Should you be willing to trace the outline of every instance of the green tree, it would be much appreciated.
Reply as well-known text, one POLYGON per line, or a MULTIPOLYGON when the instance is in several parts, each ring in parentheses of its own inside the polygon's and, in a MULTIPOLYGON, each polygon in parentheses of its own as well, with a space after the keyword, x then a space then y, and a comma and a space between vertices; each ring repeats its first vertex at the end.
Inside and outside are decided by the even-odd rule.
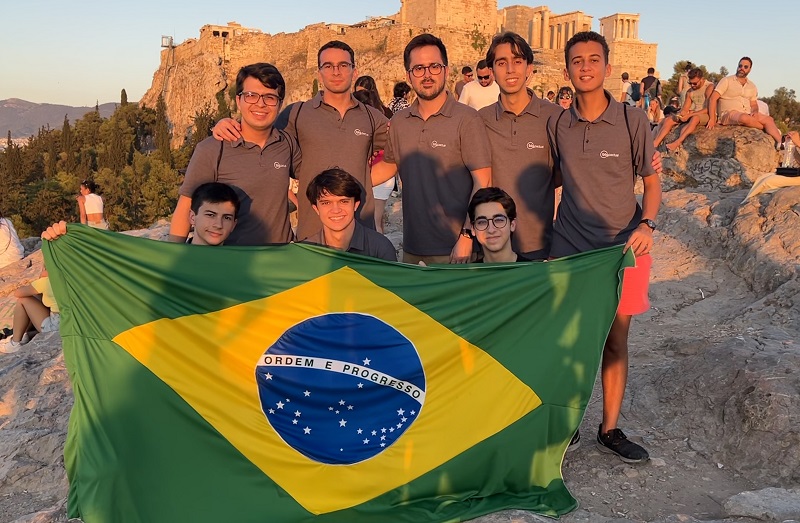
POLYGON ((180 183, 180 178, 177 171, 168 164, 157 158, 150 158, 150 168, 143 186, 142 195, 144 199, 143 217, 146 223, 151 224, 162 218, 170 216, 177 202, 180 183))
POLYGON ((488 42, 485 34, 482 33, 478 28, 477 24, 474 24, 474 28, 469 34, 471 41, 471 47, 477 52, 483 56, 484 50, 487 46, 488 42))
POLYGON ((22 193, 23 181, 22 183, 23 176, 22 157, 18 146, 12 141, 10 129, 8 133, 6 149, 3 154, 2 171, 0 171, 0 210, 5 215, 9 215, 13 213, 18 213, 24 205, 24 198, 22 193))
POLYGON ((61 140, 61 150, 63 154, 63 168, 68 172, 73 172, 76 166, 75 147, 73 133, 67 116, 65 113, 64 122, 62 127, 61 140))
POLYGON ((794 90, 784 87, 780 87, 774 91, 773 96, 760 98, 769 105, 771 115, 780 129, 785 133, 791 130, 798 130, 800 127, 800 103, 796 99, 796 94, 794 90))
POLYGON ((128 105, 128 99, 127 94, 125 89, 123 88, 121 91, 121 101, 120 106, 124 107, 128 105))
POLYGON ((167 115, 167 107, 162 93, 160 94, 156 106, 155 135, 155 143, 158 157, 161 161, 170 166, 172 165, 172 159, 170 142, 171 138, 170 127, 167 115))

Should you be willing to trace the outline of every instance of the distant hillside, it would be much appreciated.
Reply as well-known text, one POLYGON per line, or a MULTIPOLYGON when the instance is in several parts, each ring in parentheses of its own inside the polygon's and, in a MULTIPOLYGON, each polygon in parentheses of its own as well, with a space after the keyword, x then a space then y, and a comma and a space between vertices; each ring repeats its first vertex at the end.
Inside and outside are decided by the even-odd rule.
MULTIPOLYGON (((12 98, 5 100, 0 100, 0 138, 5 139, 10 129, 12 138, 24 138, 36 134, 41 126, 48 126, 52 129, 60 129, 63 125, 65 113, 72 124, 88 112, 93 111, 95 107, 73 107, 64 105, 46 104, 40 104, 12 98)), ((115 110, 117 103, 106 103, 99 106, 99 112, 102 117, 109 117, 115 110)))

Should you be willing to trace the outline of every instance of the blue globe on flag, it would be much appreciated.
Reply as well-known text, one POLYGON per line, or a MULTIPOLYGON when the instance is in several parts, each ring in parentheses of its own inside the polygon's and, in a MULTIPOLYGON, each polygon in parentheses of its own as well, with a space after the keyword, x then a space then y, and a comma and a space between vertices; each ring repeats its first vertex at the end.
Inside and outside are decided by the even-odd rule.
POLYGON ((390 447, 418 418, 425 399, 426 380, 423 367, 416 349, 410 341, 393 327, 373 316, 359 313, 331 313, 307 319, 288 329, 260 358, 256 367, 256 377, 261 405, 269 423, 287 444, 310 459, 327 464, 353 464, 372 458, 390 447))

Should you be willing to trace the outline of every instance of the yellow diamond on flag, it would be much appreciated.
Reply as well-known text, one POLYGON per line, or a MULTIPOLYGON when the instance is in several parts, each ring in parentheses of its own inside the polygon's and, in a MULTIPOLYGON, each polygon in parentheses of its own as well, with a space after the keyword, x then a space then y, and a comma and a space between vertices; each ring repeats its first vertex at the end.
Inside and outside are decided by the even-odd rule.
MULTIPOLYGON (((311 513, 322 514, 353 507, 414 480, 502 430, 541 405, 538 395, 488 354, 392 293, 368 280, 351 268, 345 267, 280 293, 211 313, 154 321, 121 333, 113 340, 174 390, 239 451, 311 513), (409 341, 418 355, 424 374, 424 387, 409 388, 410 393, 420 402, 418 415, 394 441, 367 459, 345 464, 322 462, 295 448, 273 425, 260 396, 255 369, 265 363, 295 364, 295 360, 278 360, 270 350, 294 328, 312 319, 340 313, 353 313, 381 321, 409 341)), ((324 372, 355 373, 368 367, 369 362, 345 362, 332 357, 327 364, 315 360, 307 372, 309 386, 324 372)), ((298 408, 293 415, 299 430, 311 431, 298 408)), ((386 371, 372 381, 393 384, 386 371)), ((292 415, 288 399, 276 407, 292 415)), ((332 329, 329 339, 337 344, 345 343, 332 329)), ((363 439, 370 440, 381 436, 366 433, 363 439)))

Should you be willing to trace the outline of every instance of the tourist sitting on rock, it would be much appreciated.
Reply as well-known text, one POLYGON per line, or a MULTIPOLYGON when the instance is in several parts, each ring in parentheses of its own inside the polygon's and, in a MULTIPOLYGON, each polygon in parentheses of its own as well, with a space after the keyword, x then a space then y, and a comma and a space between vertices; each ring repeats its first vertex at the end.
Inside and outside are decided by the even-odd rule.
POLYGON ((664 118, 664 114, 659 102, 659 100, 654 98, 650 100, 647 111, 647 117, 650 122, 651 128, 655 128, 664 118))
POLYGON ((20 260, 24 257, 24 249, 20 242, 19 238, 13 224, 9 219, 2 216, 2 212, 0 212, 0 269, 10 264, 20 260))
MULTIPOLYGON (((800 186, 800 176, 786 176, 773 173, 769 173, 763 175, 756 180, 748 193, 742 202, 743 203, 760 194, 768 194, 776 191, 781 188, 797 186, 800 186)), ((795 146, 794 152, 791 164, 795 167, 800 163, 800 159, 798 155, 800 151, 800 134, 796 131, 792 131, 786 136, 786 140, 791 140, 795 146)))
POLYGON ((97 229, 109 230, 109 226, 104 217, 104 205, 102 197, 95 193, 99 187, 92 181, 86 180, 80 183, 80 194, 76 197, 78 204, 81 223, 97 229))
POLYGON ((14 291, 14 295, 17 299, 13 315, 13 330, 11 335, 0 342, 0 353, 15 353, 31 339, 28 332, 33 326, 37 332, 48 332, 58 330, 60 323, 60 313, 54 298, 47 273, 43 269, 41 277, 30 284, 21 287, 14 291))
POLYGON ((361 190, 358 181, 348 173, 340 169, 333 168, 324 171, 315 177, 307 187, 306 195, 313 209, 317 213, 322 224, 322 228, 319 232, 303 239, 304 243, 316 244, 352 253, 379 258, 390 261, 397 261, 397 255, 394 246, 383 234, 365 227, 355 219, 355 213, 361 202, 361 190))
POLYGON ((758 91, 756 85, 747 78, 752 67, 752 60, 748 57, 742 57, 738 63, 736 74, 724 78, 719 81, 710 97, 708 104, 709 120, 706 128, 711 129, 718 123, 722 125, 736 125, 754 128, 763 130, 774 139, 778 148, 782 140, 782 136, 773 119, 759 112, 758 105, 758 91))
POLYGON ((679 125, 683 125, 680 135, 674 142, 667 144, 667 148, 671 151, 677 150, 688 136, 700 125, 706 125, 709 119, 708 110, 708 102, 714 89, 714 84, 704 78, 702 70, 694 67, 689 73, 689 88, 682 110, 672 118, 666 118, 660 128, 654 140, 654 146, 658 147, 673 128, 679 125))

